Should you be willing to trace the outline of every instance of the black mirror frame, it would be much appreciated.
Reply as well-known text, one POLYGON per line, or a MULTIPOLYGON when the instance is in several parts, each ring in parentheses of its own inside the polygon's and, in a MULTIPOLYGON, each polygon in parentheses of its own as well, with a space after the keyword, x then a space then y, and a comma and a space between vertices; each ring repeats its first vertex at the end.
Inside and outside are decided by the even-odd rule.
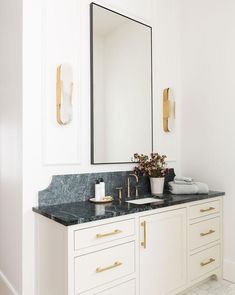
POLYGON ((94 99, 94 93, 93 84, 94 80, 93 65, 93 6, 97 6, 124 17, 147 27, 150 29, 151 52, 150 54, 151 56, 151 111, 151 149, 153 153, 153 51, 152 47, 153 43, 152 31, 152 27, 144 23, 127 16, 118 12, 103 6, 93 2, 91 3, 90 4, 90 125, 91 133, 90 131, 91 148, 90 153, 91 151, 90 157, 91 155, 91 164, 94 165, 120 164, 130 164, 133 162, 117 162, 99 163, 95 163, 94 154, 94 99))

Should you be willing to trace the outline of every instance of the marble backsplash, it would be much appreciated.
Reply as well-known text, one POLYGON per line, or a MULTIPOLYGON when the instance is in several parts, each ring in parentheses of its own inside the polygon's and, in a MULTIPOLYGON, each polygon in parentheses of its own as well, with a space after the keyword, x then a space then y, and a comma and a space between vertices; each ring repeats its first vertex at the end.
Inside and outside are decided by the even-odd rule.
MULTIPOLYGON (((106 187, 106 195, 110 195, 114 197, 114 198, 118 198, 118 194, 117 187, 123 187, 123 196, 126 197, 127 195, 127 178, 129 174, 134 172, 127 171, 122 172, 115 172, 93 173, 78 174, 66 175, 56 175, 52 177, 51 183, 46 189, 39 192, 39 199, 38 197, 39 206, 46 206, 81 201, 85 201, 94 196, 95 192, 95 180, 102 177, 104 180, 106 187)), ((139 188, 139 195, 150 194, 150 185, 148 177, 141 176, 139 179, 138 190, 139 188)), ((135 179, 131 176, 131 196, 135 196, 135 179)))

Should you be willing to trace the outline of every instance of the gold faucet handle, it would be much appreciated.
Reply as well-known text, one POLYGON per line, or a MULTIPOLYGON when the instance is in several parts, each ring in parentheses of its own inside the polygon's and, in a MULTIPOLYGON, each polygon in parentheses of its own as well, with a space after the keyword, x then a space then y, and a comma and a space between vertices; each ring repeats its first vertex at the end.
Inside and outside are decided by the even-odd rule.
POLYGON ((135 186, 135 193, 136 197, 139 197, 139 187, 137 183, 135 186))
POLYGON ((135 179, 137 185, 139 181, 139 180, 138 176, 136 174, 132 173, 130 174, 129 175, 129 176, 133 176, 135 179))
POLYGON ((122 200, 122 189, 124 188, 120 187, 116 187, 116 188, 118 191, 118 196, 119 200, 122 200))

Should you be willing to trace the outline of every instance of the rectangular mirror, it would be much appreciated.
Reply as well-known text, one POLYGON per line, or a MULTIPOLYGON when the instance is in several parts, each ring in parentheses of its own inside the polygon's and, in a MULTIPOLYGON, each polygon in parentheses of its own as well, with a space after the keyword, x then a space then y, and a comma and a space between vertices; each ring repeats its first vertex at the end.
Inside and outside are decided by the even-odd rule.
POLYGON ((96 4, 92 3, 91 7, 91 118, 91 164, 129 163, 135 152, 149 154, 153 148, 153 135, 152 116, 153 112, 152 87, 152 28, 140 22, 96 4))

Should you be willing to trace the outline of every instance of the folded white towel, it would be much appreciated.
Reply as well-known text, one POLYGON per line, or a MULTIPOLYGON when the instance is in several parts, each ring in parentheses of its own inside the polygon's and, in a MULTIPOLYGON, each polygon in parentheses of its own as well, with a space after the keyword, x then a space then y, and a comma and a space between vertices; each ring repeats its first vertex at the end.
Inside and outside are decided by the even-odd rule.
POLYGON ((193 182, 179 180, 174 180, 175 185, 176 184, 183 185, 191 185, 195 183, 193 182))
POLYGON ((197 184, 198 190, 198 194, 208 194, 209 192, 209 188, 207 184, 199 182, 195 182, 196 186, 197 184))
POLYGON ((174 179, 175 181, 179 181, 192 182, 193 180, 194 179, 190 177, 178 176, 177 178, 177 175, 174 179))
POLYGON ((177 184, 172 181, 172 182, 167 183, 169 184, 169 189, 172 194, 208 194, 209 190, 208 185, 203 183, 198 182, 194 182, 194 183, 190 185, 184 184, 177 184))
POLYGON ((197 194, 198 192, 198 187, 194 184, 189 185, 187 184, 176 184, 173 182, 169 182, 168 185, 169 185, 169 189, 172 194, 197 194))

